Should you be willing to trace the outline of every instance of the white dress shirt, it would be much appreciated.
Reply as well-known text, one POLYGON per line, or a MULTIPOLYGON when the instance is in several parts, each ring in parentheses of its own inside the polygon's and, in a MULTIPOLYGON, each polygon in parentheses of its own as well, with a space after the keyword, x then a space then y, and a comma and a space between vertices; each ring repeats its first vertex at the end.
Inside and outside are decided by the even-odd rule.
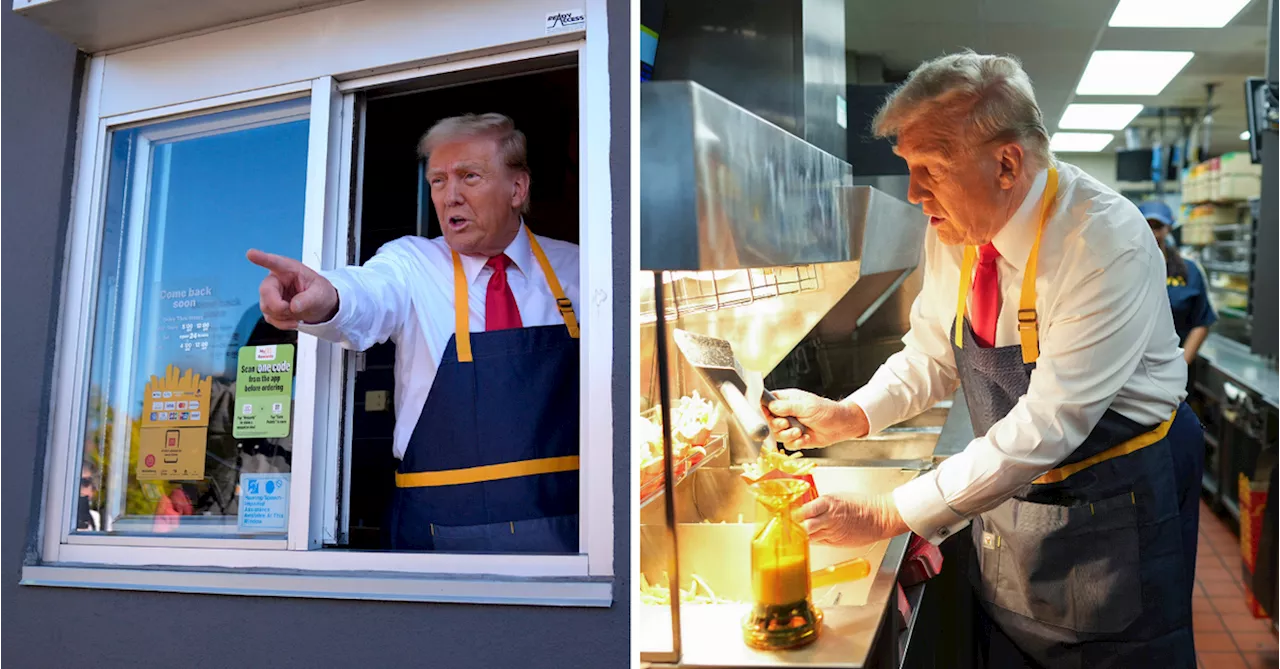
MULTIPOLYGON (((993 508, 1069 456, 1081 444, 1108 408, 1140 424, 1154 426, 1168 419, 1185 396, 1187 370, 1174 329, 1165 283, 1165 262, 1138 207, 1075 167, 1058 161, 1059 195, 1042 237, 1036 283, 1040 352, 1027 394, 985 434, 932 471, 896 489, 892 496, 909 529, 935 544, 964 526, 970 517, 993 508)), ((868 384, 849 397, 866 412, 872 434, 917 414, 954 393, 959 384, 950 331, 956 311, 963 247, 943 245, 932 228, 926 235, 923 286, 913 305, 904 350, 888 358, 868 384)), ((1001 257, 997 262, 1001 301, 995 346, 1018 345, 1017 314, 1023 272, 1036 232, 1048 172, 1040 171, 1019 210, 992 240, 1001 257)))
MULTIPOLYGON (((340 309, 328 323, 299 326, 299 330, 359 351, 389 340, 396 342, 394 455, 401 460, 426 401, 448 341, 455 334, 454 277, 451 252, 443 237, 429 239, 408 235, 383 246, 366 264, 319 272, 337 288, 340 309)), ((533 253, 523 224, 505 253, 512 261, 506 274, 524 326, 529 327, 564 324, 544 274, 533 253)), ((579 314, 579 250, 576 244, 536 236, 565 293, 579 314)), ((468 285, 471 332, 485 331, 486 288, 493 271, 482 257, 460 256, 468 285)))

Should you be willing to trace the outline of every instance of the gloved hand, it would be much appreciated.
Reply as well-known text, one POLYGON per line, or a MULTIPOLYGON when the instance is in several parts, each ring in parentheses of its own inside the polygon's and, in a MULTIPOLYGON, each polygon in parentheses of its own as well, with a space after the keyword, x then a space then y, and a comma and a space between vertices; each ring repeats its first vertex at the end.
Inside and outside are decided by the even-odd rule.
POLYGON ((765 407, 771 426, 788 450, 821 448, 837 442, 865 436, 870 428, 865 412, 857 405, 830 400, 798 389, 775 390, 776 400, 765 407), (796 418, 806 429, 802 431, 788 426, 787 416, 796 418))
POLYGON ((811 539, 820 543, 850 546, 866 545, 907 532, 909 529, 903 521, 890 495, 864 496, 846 493, 823 495, 797 510, 798 519, 802 522, 811 539))

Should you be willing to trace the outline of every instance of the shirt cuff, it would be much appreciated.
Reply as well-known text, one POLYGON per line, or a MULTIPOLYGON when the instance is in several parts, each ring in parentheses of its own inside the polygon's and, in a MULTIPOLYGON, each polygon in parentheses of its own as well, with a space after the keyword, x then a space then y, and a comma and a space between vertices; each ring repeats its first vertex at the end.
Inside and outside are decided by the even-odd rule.
POLYGON ((860 388, 849 396, 846 401, 857 405, 865 412, 869 425, 868 435, 873 435, 896 423, 898 410, 894 405, 894 400, 885 390, 869 383, 860 388))
POLYGON ((299 323, 298 331, 327 341, 340 342, 345 340, 344 334, 353 316, 354 309, 353 302, 354 292, 345 276, 339 271, 322 271, 318 273, 333 285, 339 297, 339 307, 337 313, 327 322, 311 324, 299 323))
POLYGON ((946 502, 937 482, 937 472, 933 471, 925 474, 896 488, 893 492, 893 500, 905 524, 916 534, 936 545, 962 529, 969 523, 968 519, 955 512, 946 502))

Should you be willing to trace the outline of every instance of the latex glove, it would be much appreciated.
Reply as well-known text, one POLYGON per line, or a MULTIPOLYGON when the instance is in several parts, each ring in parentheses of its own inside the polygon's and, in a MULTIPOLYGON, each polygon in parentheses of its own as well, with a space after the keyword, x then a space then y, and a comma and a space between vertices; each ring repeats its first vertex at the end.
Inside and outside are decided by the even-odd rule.
POLYGON ((902 519, 890 495, 865 496, 843 493, 822 496, 802 506, 797 512, 798 519, 802 522, 812 541, 828 544, 850 546, 868 545, 910 531, 902 519))
POLYGON ((774 392, 777 399, 765 407, 772 428, 788 450, 822 448, 841 441, 866 436, 869 426, 865 412, 855 404, 838 402, 796 389, 787 389, 774 392), (802 431, 788 426, 787 416, 796 418, 806 428, 802 431))

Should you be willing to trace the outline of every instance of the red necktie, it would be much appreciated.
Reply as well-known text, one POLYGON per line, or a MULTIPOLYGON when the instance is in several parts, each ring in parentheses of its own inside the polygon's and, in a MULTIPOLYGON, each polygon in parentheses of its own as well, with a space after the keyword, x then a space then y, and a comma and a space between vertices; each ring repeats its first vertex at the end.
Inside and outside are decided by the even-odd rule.
POLYGON ((999 286, 996 260, 1001 256, 991 242, 979 248, 979 261, 973 278, 970 320, 975 336, 980 346, 988 349, 994 345, 999 311, 999 286))
POLYGON ((505 254, 489 258, 486 265, 494 270, 488 284, 486 294, 486 331, 521 328, 522 322, 516 302, 507 280, 506 269, 512 261, 505 254))

